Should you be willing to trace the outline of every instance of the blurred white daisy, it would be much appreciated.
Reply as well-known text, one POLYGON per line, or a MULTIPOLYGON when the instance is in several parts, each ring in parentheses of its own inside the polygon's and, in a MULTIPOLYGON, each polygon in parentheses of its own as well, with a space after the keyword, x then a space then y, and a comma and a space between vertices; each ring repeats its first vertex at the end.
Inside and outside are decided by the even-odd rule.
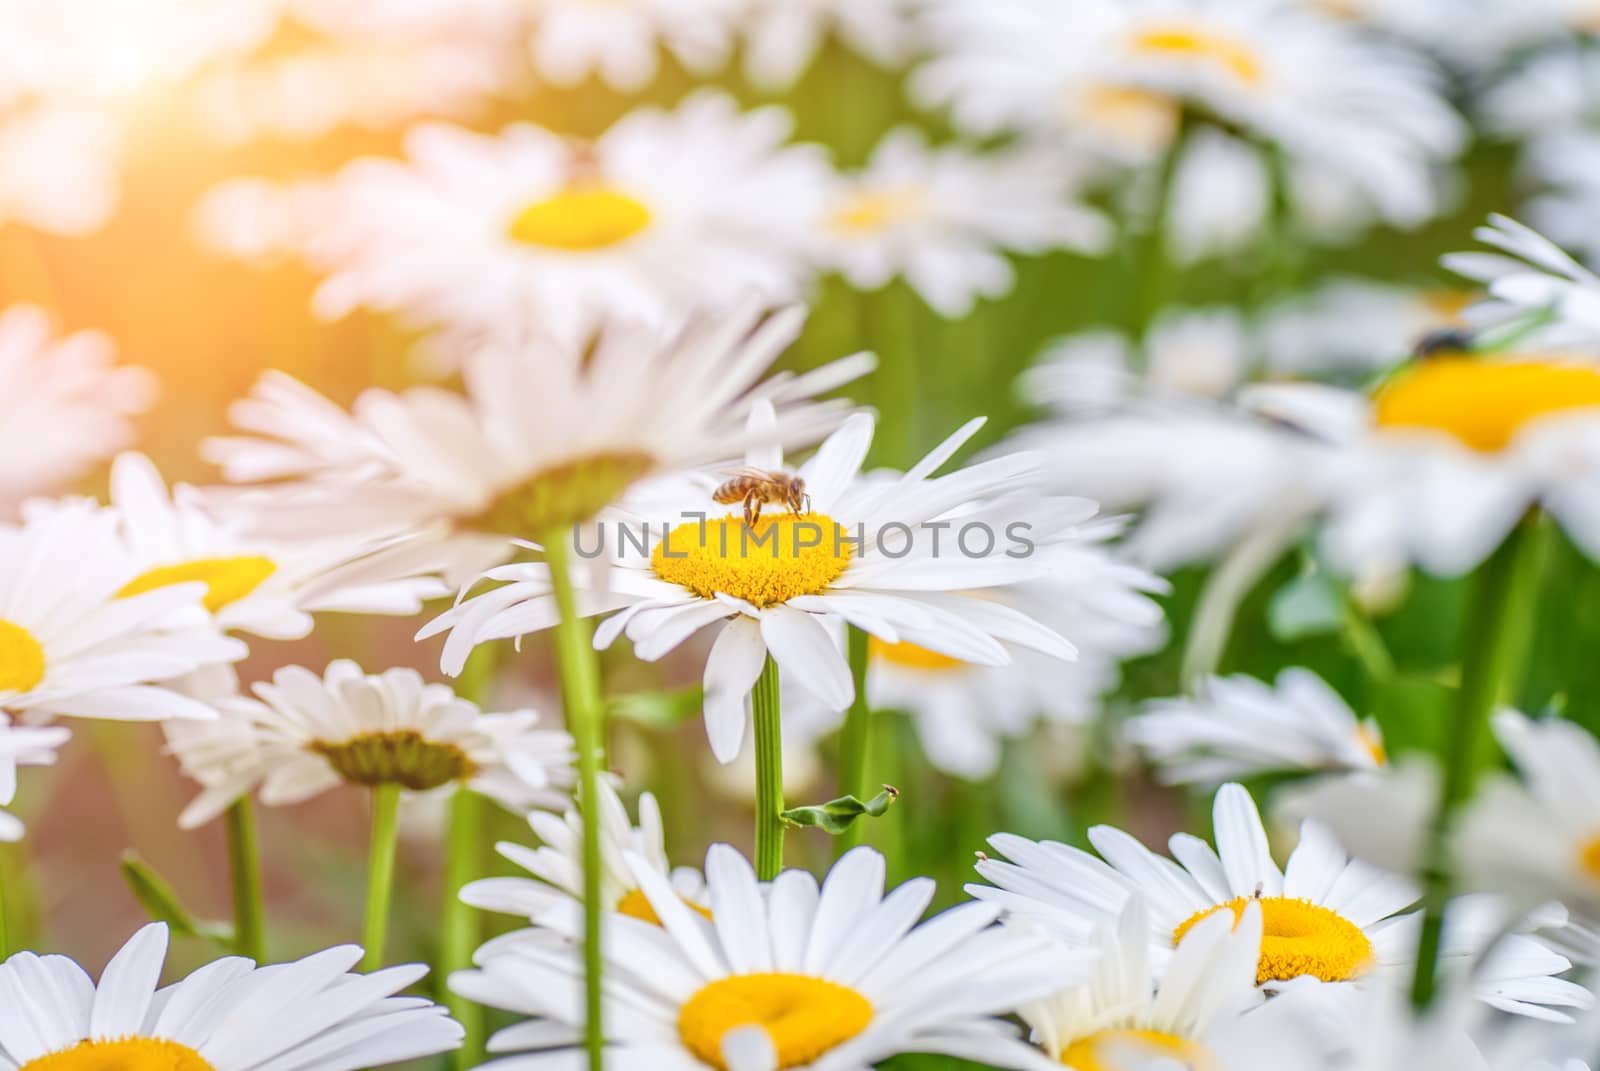
POLYGON ((657 75, 663 48, 693 74, 706 75, 723 65, 728 58, 737 24, 749 0, 625 0, 613 3, 595 3, 590 0, 530 0, 533 23, 528 43, 534 65, 541 79, 558 86, 576 86, 592 75, 619 91, 634 92, 645 88, 657 75))
POLYGON ((119 594, 129 574, 126 556, 115 529, 116 519, 84 501, 33 510, 21 526, 0 526, 0 709, 27 723, 65 716, 157 721, 172 718, 213 718, 208 707, 159 684, 207 665, 238 660, 247 654, 244 644, 216 633, 200 603, 205 588, 198 584, 183 584, 126 596, 119 594))
POLYGON ((272 806, 297 804, 344 783, 368 787, 395 785, 415 794, 454 786, 481 793, 518 814, 537 806, 561 806, 573 781, 574 744, 566 732, 538 727, 539 717, 532 709, 487 714, 443 684, 427 683, 413 670, 398 668, 367 675, 353 661, 337 660, 320 676, 298 665, 279 669, 270 681, 253 685, 254 697, 240 696, 215 702, 220 722, 167 736, 185 771, 204 787, 179 818, 182 828, 193 828, 211 820, 239 798, 259 788, 261 801, 272 806))
POLYGON ((751 83, 763 90, 781 90, 792 86, 812 64, 830 33, 852 50, 882 67, 893 68, 912 57, 920 43, 912 17, 916 0, 747 0, 741 19, 744 31, 744 70, 751 83))
POLYGON ((48 314, 33 305, 15 305, 0 313, 0 518, 10 517, 24 498, 57 491, 101 460, 129 444, 134 434, 130 419, 152 405, 158 384, 144 369, 114 366, 115 344, 101 332, 83 331, 56 338, 48 314))
MULTIPOLYGON (((1264 827, 1249 793, 1230 783, 1219 790, 1214 803, 1215 851, 1200 838, 1181 832, 1170 840, 1172 860, 1156 855, 1129 834, 1104 825, 1088 832, 1099 856, 1066 845, 998 834, 989 842, 1010 861, 982 858, 976 869, 994 885, 969 885, 969 893, 1042 925, 1071 944, 1082 945, 1096 929, 1115 920, 1131 897, 1143 897, 1149 910, 1148 937, 1156 969, 1166 975, 1176 945, 1202 920, 1224 911, 1238 917, 1252 903, 1260 906, 1264 925, 1256 983, 1274 991, 1286 985, 1405 986, 1413 974, 1420 913, 1404 913, 1419 897, 1414 883, 1348 857, 1326 828, 1313 821, 1302 824, 1300 841, 1281 870, 1272 859, 1264 827)), ((1557 978, 1571 963, 1527 935, 1514 934, 1501 940, 1471 980, 1478 999, 1509 1012, 1561 1019, 1560 1007, 1588 1007, 1594 999, 1583 987, 1557 978)), ((1442 959, 1452 970, 1467 971, 1499 933, 1488 919, 1493 905, 1465 904, 1448 913, 1442 959)))
POLYGON ((1082 537, 1039 551, 1047 563, 1044 574, 1016 586, 985 590, 982 598, 1038 620, 1071 641, 1079 656, 1070 663, 1025 647, 1011 650, 1012 663, 1001 667, 974 664, 904 641, 889 643, 873 637, 867 689, 872 709, 899 709, 909 713, 928 761, 947 773, 972 780, 985 780, 997 770, 1004 740, 1023 738, 1039 724, 1086 725, 1101 712, 1103 696, 1118 684, 1121 660, 1159 650, 1167 635, 1160 606, 1149 595, 1167 591, 1165 582, 1144 570, 1118 561, 1102 543, 1119 532, 1120 524, 1109 522, 1081 526, 1082 537))
MULTIPOLYGON (((711 913, 709 920, 688 907, 654 866, 633 857, 634 873, 661 925, 611 915, 604 947, 607 1057, 615 1066, 832 1071, 873 1066, 895 1054, 911 1052, 958 1055, 1000 1067, 1026 1067, 1033 1056, 999 1017, 1073 979, 1082 958, 1055 948, 1047 939, 993 926, 996 908, 966 903, 918 925, 934 893, 932 881, 918 877, 884 895, 885 861, 873 849, 856 848, 836 862, 821 887, 805 870, 788 870, 764 887, 747 861, 728 845, 715 845, 705 858, 711 913)), ((519 1054, 487 1066, 532 1068, 571 1066, 582 1035, 581 958, 572 945, 551 941, 552 931, 534 930, 499 939, 478 955, 478 970, 454 974, 451 989, 480 1003, 534 1017, 491 1038, 494 1052, 519 1054)), ((553 932, 575 938, 581 918, 575 904, 553 932)))
POLYGON ((1432 333, 1467 327, 1463 314, 1476 295, 1471 289, 1419 288, 1355 277, 1333 277, 1307 293, 1291 296, 1266 308, 1259 329, 1265 364, 1271 371, 1295 377, 1359 377, 1391 368, 1414 350, 1417 345, 1432 333))
MULTIPOLYGON (((1232 1050, 1241 1044, 1260 1045, 1265 1039, 1248 1037, 1257 1024, 1272 1024, 1272 1018, 1250 1013, 1261 1001, 1255 982, 1263 915, 1258 905, 1247 905, 1236 922, 1218 916, 1198 923, 1176 948, 1165 980, 1158 982, 1150 962, 1147 917, 1142 899, 1131 898, 1113 923, 1095 929, 1088 946, 1097 954, 1088 980, 1018 1010, 1033 1039, 1055 1063, 1092 1071, 1133 1071, 1152 1066, 1233 1067, 1232 1050)), ((1284 1040, 1280 1031, 1272 1031, 1273 1041, 1284 1040)))
MULTIPOLYGON (((510 537, 536 538, 552 528, 586 522, 638 480, 737 456, 751 445, 814 443, 842 420, 849 403, 816 398, 870 370, 873 358, 858 354, 799 376, 784 372, 760 379, 800 331, 804 314, 792 308, 768 316, 749 306, 718 319, 699 318, 673 334, 620 326, 606 331, 591 352, 544 342, 482 350, 465 367, 466 394, 422 386, 398 394, 373 387, 358 397, 350 414, 287 375, 267 372, 251 397, 232 406, 229 415, 246 436, 207 440, 201 451, 234 482, 262 484, 238 505, 253 505, 262 531, 294 537, 410 533, 413 538, 369 559, 378 577, 438 570, 455 586, 511 554, 510 537), (747 412, 757 401, 771 402, 778 416, 770 428, 747 430, 747 412)), ((347 585, 364 580, 360 569, 340 574, 347 585)))
POLYGON ((349 539, 293 544, 251 538, 212 511, 195 488, 180 484, 170 492, 154 465, 142 454, 123 454, 114 461, 111 472, 111 500, 134 574, 120 591, 130 595, 180 583, 205 584, 202 605, 213 614, 218 627, 281 640, 303 638, 313 629, 312 612, 332 610, 367 613, 415 614, 426 599, 446 594, 448 590, 437 578, 398 577, 353 588, 340 584, 339 575, 364 568, 359 559, 383 548, 370 542, 349 539))
POLYGON ((839 272, 857 289, 876 290, 900 275, 934 310, 951 319, 967 315, 978 298, 1000 298, 1012 289, 1015 273, 1006 254, 1037 254, 1060 248, 1099 253, 1111 238, 1106 219, 1074 199, 1074 179, 1055 153, 1025 148, 982 154, 957 146, 930 148, 922 132, 902 126, 883 137, 862 172, 841 177, 820 207, 818 251, 823 266, 839 272))
MULTIPOLYGON (((529 825, 542 843, 536 849, 505 841, 496 846, 502 856, 529 872, 534 877, 491 877, 469 883, 460 892, 464 902, 482 909, 521 916, 537 923, 557 904, 582 899, 582 815, 573 807, 562 816, 536 810, 528 815, 529 825)), ((709 914, 703 878, 693 867, 672 868, 665 847, 665 834, 659 806, 651 793, 641 793, 638 802, 639 825, 635 828, 614 788, 604 780, 598 783, 601 820, 602 898, 612 911, 659 925, 657 916, 635 878, 629 860, 642 861, 668 882, 685 902, 703 914, 709 914)))
POLYGON ((513 125, 495 136, 437 123, 414 127, 406 136, 407 160, 358 159, 329 181, 306 188, 298 251, 324 279, 313 300, 316 314, 334 320, 362 306, 399 314, 417 327, 446 329, 440 347, 458 356, 487 337, 520 330, 553 336, 566 345, 583 346, 608 321, 621 318, 661 328, 689 312, 726 309, 753 294, 775 303, 796 297, 806 277, 808 228, 832 173, 818 146, 786 145, 791 120, 775 106, 742 113, 732 98, 708 90, 689 97, 670 112, 648 107, 633 111, 589 144, 528 124, 513 125))
POLYGON ((60 727, 30 727, 13 725, 5 713, 0 713, 0 842, 17 841, 23 836, 24 828, 20 819, 2 809, 16 800, 17 772, 20 766, 45 766, 55 764, 58 749, 65 745, 70 738, 70 730, 60 727))
MULTIPOLYGON (((904 641, 977 664, 1006 665, 1011 659, 1001 640, 1066 659, 1076 652, 1057 632, 1006 606, 971 596, 974 592, 1036 577, 1046 570, 1038 546, 1066 539, 1095 512, 1085 500, 1041 499, 1027 490, 1040 465, 1037 455, 1011 455, 932 477, 983 424, 971 421, 893 483, 859 478, 875 427, 870 414, 854 414, 797 470, 807 501, 804 512, 765 512, 749 527, 742 514, 714 501, 715 479, 684 488, 667 507, 611 522, 611 555, 576 571, 580 614, 615 613, 597 628, 594 643, 603 649, 625 632, 638 658, 656 661, 704 628, 718 630, 705 667, 705 718, 712 751, 724 763, 737 756, 746 730, 748 698, 770 655, 781 673, 831 710, 845 709, 855 693, 848 666, 829 627, 844 620, 890 643, 904 641)), ((549 628, 556 620, 548 566, 536 563, 502 566, 485 575, 502 586, 464 601, 426 626, 418 638, 451 631, 442 656, 445 671, 458 673, 475 644, 549 628)), ((783 471, 782 450, 765 446, 746 453, 746 466, 765 473, 783 471)), ((771 406, 762 402, 751 413, 751 439, 771 441, 775 425, 771 406)))
POLYGON ((43 103, 21 109, 7 109, 0 89, 0 226, 13 221, 42 231, 79 238, 101 229, 111 218, 119 201, 124 134, 115 116, 95 105, 70 102, 43 103))
POLYGON ((1555 717, 1534 721, 1512 710, 1495 715, 1494 734, 1513 762, 1521 782, 1499 776, 1482 787, 1461 816, 1453 842, 1459 868, 1470 887, 1505 892, 1526 903, 1555 898, 1580 911, 1587 922, 1600 921, 1600 778, 1600 744, 1583 728, 1555 717))
POLYGON ((1196 696, 1161 699, 1147 703, 1141 714, 1125 722, 1124 734, 1156 765, 1163 782, 1215 784, 1270 772, 1347 772, 1371 770, 1387 762, 1381 732, 1374 718, 1359 720, 1340 695, 1309 669, 1283 669, 1272 686, 1247 676, 1211 677, 1199 683, 1196 696))
POLYGON ((1098 0, 1068 5, 1061 0, 1007 0, 978 8, 948 0, 930 7, 935 57, 913 75, 912 89, 924 103, 949 105, 957 124, 983 136, 1001 129, 1072 129, 1101 116, 1100 130, 1124 135, 1131 148, 1163 149, 1178 128, 1181 108, 1248 131, 1285 150, 1291 164, 1313 164, 1312 177, 1333 176, 1354 189, 1390 224, 1417 225, 1439 210, 1437 168, 1460 152, 1466 127, 1440 95, 1436 75, 1416 53, 1351 30, 1299 3, 1277 0, 1243 5, 1212 0, 1098 0))
POLYGON ((449 1052, 460 1046, 463 1031, 440 1007, 424 999, 396 996, 428 973, 423 965, 396 966, 365 975, 350 974, 362 951, 350 945, 331 948, 291 963, 259 967, 247 959, 232 957, 214 961, 168 987, 159 988, 169 941, 167 927, 157 922, 138 931, 107 964, 98 985, 68 957, 19 952, 0 965, 0 991, 11 993, 17 1013, 0 1022, 0 1063, 24 1071, 102 1071, 107 1068, 166 1068, 194 1071, 352 1071, 449 1052))

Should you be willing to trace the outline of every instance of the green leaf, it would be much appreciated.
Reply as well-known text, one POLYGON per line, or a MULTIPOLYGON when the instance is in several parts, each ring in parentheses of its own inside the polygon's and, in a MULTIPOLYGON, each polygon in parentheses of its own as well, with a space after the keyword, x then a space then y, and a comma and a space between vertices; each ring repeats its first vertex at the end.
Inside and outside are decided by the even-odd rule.
POLYGON ((226 945, 232 942, 232 927, 222 923, 196 920, 183 905, 171 885, 134 852, 125 853, 121 863, 121 870, 132 894, 153 921, 166 923, 175 935, 189 937, 201 937, 226 945))
POLYGON ((843 796, 820 805, 799 807, 784 811, 781 816, 784 822, 795 826, 820 828, 832 835, 843 834, 860 816, 881 817, 899 796, 898 789, 885 785, 882 792, 865 803, 853 796, 843 796))
POLYGON ((1308 637, 1336 632, 1344 622, 1344 604, 1341 594, 1333 580, 1324 573, 1310 572, 1298 576, 1281 587, 1274 593, 1268 607, 1268 623, 1273 637, 1282 643, 1290 643, 1308 637))
POLYGON ((609 715, 628 720, 653 728, 666 729, 675 727, 699 715, 703 707, 704 695, 702 687, 697 685, 675 691, 631 693, 612 697, 608 702, 609 715))

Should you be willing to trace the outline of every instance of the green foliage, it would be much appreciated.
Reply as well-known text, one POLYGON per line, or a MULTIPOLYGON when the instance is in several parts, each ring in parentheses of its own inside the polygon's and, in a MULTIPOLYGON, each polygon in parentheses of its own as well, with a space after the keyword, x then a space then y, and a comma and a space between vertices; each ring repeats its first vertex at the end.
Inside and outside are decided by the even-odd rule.
POLYGON ((128 852, 122 857, 120 869, 131 893, 153 921, 166 923, 176 936, 204 938, 225 948, 233 943, 233 929, 226 923, 198 920, 182 903, 170 883, 134 852, 128 852))
POLYGON ((880 793, 864 802, 851 795, 840 797, 820 805, 792 808, 782 812, 781 817, 784 822, 793 826, 819 828, 832 835, 838 835, 847 831, 859 817, 881 817, 899 797, 899 791, 891 786, 885 785, 880 793))

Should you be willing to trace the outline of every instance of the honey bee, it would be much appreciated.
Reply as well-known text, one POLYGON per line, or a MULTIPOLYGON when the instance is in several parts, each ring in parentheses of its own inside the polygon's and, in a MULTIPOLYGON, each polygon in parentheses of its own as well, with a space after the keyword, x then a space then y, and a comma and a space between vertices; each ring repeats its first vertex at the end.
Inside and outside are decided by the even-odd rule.
POLYGON ((792 513, 809 512, 810 502, 802 477, 782 472, 772 472, 754 469, 744 469, 714 489, 712 497, 717 504, 727 505, 742 502, 745 525, 752 527, 760 516, 763 506, 768 503, 786 505, 792 513))

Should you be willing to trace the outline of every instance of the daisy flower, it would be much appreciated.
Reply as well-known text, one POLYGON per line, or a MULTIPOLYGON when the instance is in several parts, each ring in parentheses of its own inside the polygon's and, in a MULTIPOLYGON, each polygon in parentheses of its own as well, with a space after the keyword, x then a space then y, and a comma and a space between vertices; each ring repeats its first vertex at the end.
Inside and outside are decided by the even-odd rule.
MULTIPOLYGON (((1281 871, 1270 855, 1265 829, 1250 795, 1238 784, 1219 788, 1214 805, 1215 851, 1201 839, 1180 832, 1169 841, 1173 860, 1158 856, 1128 834, 1104 825, 1090 830, 1089 838, 1101 857, 1053 841, 1038 843, 1003 833, 989 840, 1010 861, 983 858, 976 869, 993 885, 969 885, 969 893, 1049 929, 1074 946, 1081 946, 1098 926, 1114 921, 1132 896, 1145 898, 1152 960, 1162 975, 1170 974, 1174 948, 1202 921, 1219 913, 1236 917, 1254 903, 1262 910, 1263 932, 1255 981, 1270 990, 1316 982, 1331 986, 1406 985, 1413 971, 1420 914, 1405 912, 1419 897, 1414 883, 1350 858, 1322 825, 1304 822, 1299 843, 1281 871)), ((1580 986, 1552 977, 1571 967, 1567 960, 1531 938, 1514 933, 1498 944, 1473 980, 1474 992, 1490 1005, 1518 1013, 1562 1018, 1548 1006, 1588 1007, 1593 998, 1580 986)), ((1445 962, 1462 971, 1482 953, 1496 933, 1486 921, 1493 905, 1453 905, 1442 954, 1445 962)))
MULTIPOLYGON (((633 858, 635 876, 662 925, 611 915, 604 947, 607 1062, 622 1068, 846 1071, 871 1066, 904 1052, 948 1054, 1003 1067, 1026 1067, 1032 1055, 1014 1036, 1013 1029, 996 1018, 1072 979, 1079 959, 1040 936, 992 926, 997 910, 969 902, 917 926, 935 891, 930 880, 917 878, 884 895, 884 858, 869 848, 855 848, 835 864, 820 888, 808 872, 788 869, 764 887, 747 861, 728 845, 715 845, 706 856, 710 919, 689 908, 652 864, 633 858)), ((577 937, 575 908, 556 930, 522 931, 480 950, 477 970, 453 975, 452 990, 480 1003, 534 1017, 536 1021, 510 1026, 490 1040, 491 1051, 523 1053, 488 1065, 525 1068, 570 1066, 582 1032, 581 957, 570 943, 549 940, 552 936, 577 937)))
POLYGON ((111 501, 136 574, 120 590, 128 595, 186 582, 206 585, 202 603, 223 631, 237 630, 272 639, 299 639, 312 631, 311 611, 330 610, 370 613, 415 614, 425 599, 447 593, 446 587, 436 578, 402 578, 348 589, 339 583, 340 571, 352 572, 364 555, 382 548, 349 539, 294 545, 250 538, 209 509, 197 489, 181 484, 170 492, 155 467, 143 454, 121 454, 111 468, 111 501))
POLYGON ((899 274, 934 309, 950 319, 967 316, 978 298, 1000 298, 1012 289, 1015 274, 1006 253, 1040 254, 1060 247, 1099 253, 1111 238, 1106 220, 1072 198, 1074 180, 1055 155, 1025 148, 981 155, 957 146, 930 148, 922 132, 904 126, 887 133, 860 174, 842 177, 824 204, 818 225, 820 261, 859 289, 876 290, 899 274))
MULTIPOLYGON (((496 347, 480 352, 466 365, 466 395, 427 386, 396 393, 374 388, 362 393, 350 414, 281 372, 264 375, 252 396, 229 410, 244 436, 208 440, 202 450, 232 481, 267 484, 240 505, 255 504, 261 530, 289 536, 363 533, 413 536, 369 560, 378 578, 440 571, 455 586, 511 553, 508 538, 537 536, 551 528, 587 522, 637 480, 736 456, 752 445, 812 443, 842 420, 848 403, 815 398, 872 368, 870 355, 847 358, 806 374, 760 377, 801 330, 804 313, 792 308, 767 316, 750 306, 721 319, 700 318, 668 336, 632 326, 608 329, 591 353, 542 341, 519 349, 496 347), (777 412, 776 424, 753 433, 746 428, 749 407, 770 401, 777 412)), ((340 574, 347 585, 367 579, 360 569, 340 574)))
POLYGON ((790 88, 812 64, 829 32, 835 35, 848 47, 881 67, 894 68, 908 60, 920 43, 912 15, 914 0, 749 0, 741 19, 745 33, 744 70, 751 83, 766 91, 790 88))
POLYGON ((1387 763, 1380 729, 1373 718, 1358 720, 1341 696, 1319 677, 1304 668, 1284 669, 1272 686, 1246 676, 1210 677, 1200 683, 1196 696, 1156 700, 1145 705, 1144 712, 1125 723, 1125 734, 1157 767, 1163 782, 1214 784, 1264 773, 1288 771, 1369 771, 1387 763))
POLYGON ((96 232, 112 218, 119 200, 124 137, 116 118, 105 109, 91 104, 64 101, 38 104, 17 110, 7 108, 0 88, 0 226, 13 221, 49 233, 79 238, 96 232))
POLYGON ((1207 0, 1105 0, 1067 5, 1063 0, 1007 0, 978 9, 948 0, 930 6, 935 57, 913 75, 912 90, 926 104, 949 105, 958 126, 984 136, 1001 129, 1058 130, 1088 123, 1138 148, 1164 150, 1177 130, 1183 109, 1241 129, 1283 149, 1291 162, 1313 165, 1313 174, 1355 189, 1379 216, 1390 223, 1416 226, 1440 207, 1434 171, 1461 150, 1466 128, 1439 93, 1436 76, 1415 53, 1360 34, 1299 4, 1281 0, 1243 5, 1207 0))
POLYGON ((533 710, 486 714, 445 685, 426 683, 414 670, 398 668, 367 675, 353 661, 337 660, 320 676, 298 665, 279 669, 270 681, 253 685, 254 697, 224 698, 216 704, 221 724, 168 737, 186 771, 203 785, 203 791, 180 815, 180 827, 193 828, 213 819, 239 798, 258 788, 263 802, 273 806, 298 804, 343 783, 372 788, 391 785, 416 793, 456 786, 479 792, 518 814, 537 806, 559 806, 573 780, 574 743, 566 732, 537 728, 538 716, 533 710))
MULTIPOLYGON (((518 915, 537 922, 557 903, 582 900, 582 815, 573 807, 562 817, 536 810, 528 815, 529 824, 542 845, 532 849, 509 841, 497 844, 499 853, 534 876, 536 880, 520 877, 495 877, 475 881, 461 888, 461 900, 481 909, 518 915)), ((648 922, 660 924, 629 864, 630 857, 641 861, 670 884, 684 902, 704 914, 708 913, 703 877, 690 867, 671 868, 666 852, 661 811, 653 795, 642 792, 638 802, 639 825, 635 828, 614 788, 603 779, 598 783, 603 900, 617 913, 648 922)))
POLYGON ((1264 312, 1259 328, 1261 348, 1270 371, 1293 377, 1321 377, 1345 379, 1385 371, 1414 350, 1419 342, 1436 331, 1467 328, 1464 312, 1477 296, 1472 289, 1421 288, 1356 277, 1334 277, 1311 291, 1275 303, 1264 312))
POLYGON ((5 714, 0 713, 0 842, 20 840, 25 830, 21 821, 2 809, 14 801, 17 789, 17 771, 19 766, 37 766, 54 765, 58 751, 70 738, 70 731, 60 727, 27 727, 13 725, 5 714))
POLYGON ((1255 985, 1255 968, 1261 940, 1261 909, 1249 904, 1236 922, 1216 916, 1196 925, 1174 952, 1167 980, 1158 984, 1151 967, 1144 901, 1133 897, 1113 924, 1097 928, 1089 946, 1096 953, 1089 980, 1018 1009, 1033 1039, 1055 1063, 1090 1071, 1132 1071, 1167 1059, 1185 1067, 1234 1066, 1228 1052, 1240 1042, 1233 1036, 1271 1019, 1248 1012, 1262 999, 1255 985))
POLYGON ((1588 347, 1600 342, 1600 279, 1544 236, 1503 215, 1490 215, 1488 225, 1474 230, 1474 237, 1497 250, 1493 254, 1474 251, 1444 256, 1443 266, 1485 287, 1491 300, 1467 311, 1472 322, 1493 327, 1508 323, 1519 326, 1530 321, 1535 327, 1526 337, 1530 344, 1555 350, 1567 347, 1588 347))
POLYGON ((656 78, 662 47, 691 72, 705 76, 723 65, 729 56, 737 22, 748 0, 626 0, 620 3, 597 4, 583 0, 532 0, 533 26, 527 43, 536 71, 548 83, 573 88, 592 75, 622 92, 638 92, 656 78))
POLYGON ((867 688, 871 708, 906 710, 917 731, 928 762, 946 773, 971 780, 985 780, 997 770, 1004 740, 1023 738, 1037 725, 1085 725, 1101 712, 1102 699, 1119 681, 1121 661, 1162 648, 1167 635, 1160 606, 1149 595, 1168 591, 1166 583, 1148 572, 1118 561, 1102 543, 1120 532, 1120 524, 1112 521, 1081 526, 1082 541, 1071 541, 1040 551, 1048 563, 1044 575, 1012 587, 987 590, 983 598, 1047 625, 1071 641, 1079 656, 1072 663, 1026 648, 1010 650, 1012 663, 1001 667, 972 664, 905 641, 891 643, 872 637, 867 688))
POLYGON ((48 314, 33 305, 15 305, 0 313, 0 517, 13 515, 22 499, 55 491, 82 475, 97 462, 129 444, 134 435, 130 419, 151 406, 157 387, 154 377, 140 368, 114 366, 115 348, 109 337, 97 331, 84 331, 56 338, 48 314))
POLYGON ((1580 910, 1589 921, 1600 921, 1600 783, 1592 779, 1600 769, 1600 746, 1587 730, 1558 718, 1532 720, 1512 710, 1495 715, 1494 733, 1521 776, 1520 783, 1501 777, 1485 785, 1463 813, 1454 840, 1454 853, 1470 887, 1503 891, 1525 900, 1557 899, 1580 910))
MULTIPOLYGON (((1006 665, 1010 658, 1001 640, 1069 659, 1075 652, 1066 639, 1023 614, 969 593, 1025 580, 1045 572, 1035 546, 1066 538, 1095 511, 1091 503, 1025 494, 1041 462, 1034 454, 996 458, 940 478, 932 476, 983 424, 971 421, 893 483, 858 478, 875 429, 870 414, 854 414, 797 471, 810 505, 801 513, 767 511, 751 526, 707 489, 673 496, 671 511, 642 510, 640 515, 672 517, 659 525, 622 519, 609 526, 616 540, 610 557, 587 564, 577 577, 580 614, 614 613, 596 631, 594 643, 603 649, 625 632, 639 658, 656 661, 704 628, 718 630, 705 669, 705 716, 712 752, 724 763, 738 755, 747 723, 747 700, 770 655, 781 672, 831 710, 844 709, 855 694, 847 662, 829 631, 831 623, 846 621, 889 643, 907 641, 938 653, 980 664, 1006 665)), ((485 576, 504 585, 463 602, 422 629, 419 639, 450 630, 441 659, 446 672, 458 673, 475 644, 547 628, 557 620, 549 570, 543 562, 499 567, 485 576)), ((746 453, 747 467, 766 472, 783 471, 782 450, 769 446, 746 453)), ((752 440, 770 441, 775 424, 772 407, 761 402, 751 413, 752 440)))
POLYGON ((417 327, 446 329, 440 347, 454 354, 517 326, 581 348, 607 322, 618 317, 662 327, 688 310, 725 310, 754 293, 773 303, 794 298, 805 278, 808 225, 832 172, 820 147, 787 145, 789 115, 774 106, 742 113, 732 98, 709 91, 694 94, 669 112, 647 107, 630 113, 591 143, 580 143, 540 127, 520 123, 492 136, 438 123, 416 126, 406 135, 407 160, 362 159, 308 192, 299 253, 325 278, 315 293, 314 311, 334 320, 360 307, 398 313, 417 327))
POLYGON ((157 922, 140 929, 108 963, 97 986, 72 959, 19 952, 0 965, 0 992, 6 992, 15 1013, 0 1022, 0 1065, 19 1071, 99 1071, 106 1068, 181 1068, 187 1071, 351 1071, 452 1051, 460 1045, 463 1030, 439 1006, 419 998, 395 996, 428 973, 422 965, 397 966, 365 975, 350 974, 362 951, 352 945, 332 948, 291 963, 258 967, 248 959, 232 957, 212 962, 170 986, 158 989, 168 945, 168 927, 157 922))
POLYGON ((157 721, 175 717, 213 718, 211 709, 160 684, 207 665, 237 660, 247 654, 244 644, 216 633, 199 602, 204 590, 199 584, 183 584, 135 594, 121 593, 129 573, 114 518, 86 502, 71 502, 33 511, 21 526, 0 526, 0 710, 27 722, 70 716, 157 721))

